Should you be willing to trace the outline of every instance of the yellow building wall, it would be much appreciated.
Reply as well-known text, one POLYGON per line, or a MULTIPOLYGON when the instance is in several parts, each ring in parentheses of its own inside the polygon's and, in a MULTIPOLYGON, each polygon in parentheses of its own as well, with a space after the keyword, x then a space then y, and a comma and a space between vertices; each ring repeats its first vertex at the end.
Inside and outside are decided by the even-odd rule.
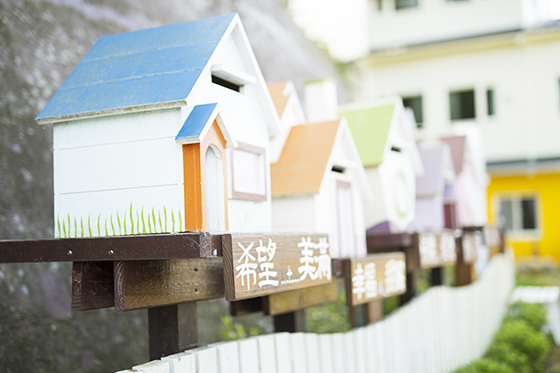
POLYGON ((535 239, 506 237, 506 242, 513 247, 516 256, 532 255, 535 247, 541 255, 550 255, 560 262, 560 173, 550 173, 531 176, 491 176, 491 180, 487 190, 489 219, 492 222, 497 223, 498 211, 497 197, 501 195, 537 195, 537 220, 541 236, 535 239))

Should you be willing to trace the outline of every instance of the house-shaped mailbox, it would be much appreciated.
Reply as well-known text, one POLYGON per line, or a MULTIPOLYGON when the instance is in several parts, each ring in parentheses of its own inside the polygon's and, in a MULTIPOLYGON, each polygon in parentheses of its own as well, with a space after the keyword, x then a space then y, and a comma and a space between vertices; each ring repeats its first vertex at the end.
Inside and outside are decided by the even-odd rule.
POLYGON ((231 14, 211 18, 101 37, 95 44, 36 118, 39 123, 54 123, 54 158, 55 232, 57 236, 86 236, 195 230, 265 231, 270 229, 270 175, 267 157, 270 137, 279 133, 279 119, 238 15, 231 14))
POLYGON ((430 231, 439 232, 446 228, 453 228, 446 225, 444 212, 445 205, 454 203, 454 185, 455 177, 451 154, 448 144, 440 141, 426 141, 421 143, 418 147, 424 170, 424 174, 416 178, 416 212, 414 221, 410 228, 410 232, 417 232, 430 231))
POLYGON ((270 163, 277 163, 292 126, 306 123, 305 115, 302 108, 293 82, 289 81, 283 81, 285 82, 269 83, 268 88, 275 107, 280 120, 280 129, 279 134, 272 138, 270 144, 270 163))
MULTIPOLYGON (((279 112, 282 121, 289 121, 293 125, 282 128, 288 132, 280 155, 277 162, 271 165, 272 203, 272 230, 288 232, 293 231, 329 232, 330 253, 332 257, 359 257, 366 255, 364 215, 364 205, 371 202, 373 197, 353 139, 345 119, 338 118, 334 120, 316 123, 294 125, 294 118, 302 118, 293 114, 302 112, 297 97, 292 96, 292 102, 282 95, 275 94, 271 91, 276 107, 285 108, 279 112)), ((294 90, 290 95, 296 94, 294 90)))
POLYGON ((423 174, 423 168, 414 137, 414 125, 413 118, 405 109, 400 98, 392 98, 373 104, 360 104, 341 107, 341 114, 348 122, 375 198, 373 206, 365 210, 365 222, 369 234, 384 233, 396 233, 406 231, 415 219, 416 177, 423 174))
POLYGON ((463 135, 458 135, 440 138, 443 142, 449 145, 451 152, 455 174, 454 193, 455 199, 455 203, 448 203, 446 207, 446 220, 454 223, 453 228, 484 225, 486 221, 486 180, 485 175, 484 162, 477 162, 477 154, 474 153, 476 148, 474 143, 477 139, 473 136, 463 135))

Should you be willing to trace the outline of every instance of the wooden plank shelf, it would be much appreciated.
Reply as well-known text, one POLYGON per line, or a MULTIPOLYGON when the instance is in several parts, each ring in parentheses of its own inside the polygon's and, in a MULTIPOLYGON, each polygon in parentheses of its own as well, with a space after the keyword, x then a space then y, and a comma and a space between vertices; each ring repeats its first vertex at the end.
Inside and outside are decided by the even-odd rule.
POLYGON ((152 260, 202 258, 216 257, 221 256, 221 235, 214 235, 204 231, 177 233, 84 238, 69 238, 30 240, 0 240, 0 263, 66 262, 118 261, 141 260, 152 260))

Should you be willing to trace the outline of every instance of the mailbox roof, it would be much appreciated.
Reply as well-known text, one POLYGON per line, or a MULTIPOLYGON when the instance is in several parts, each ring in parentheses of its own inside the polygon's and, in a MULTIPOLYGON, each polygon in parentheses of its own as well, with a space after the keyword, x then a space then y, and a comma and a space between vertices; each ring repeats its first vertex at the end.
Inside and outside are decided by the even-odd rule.
POLYGON ((231 14, 142 30, 104 36, 98 40, 35 119, 41 122, 53 121, 88 115, 137 108, 170 105, 185 101, 211 57, 237 15, 231 14))

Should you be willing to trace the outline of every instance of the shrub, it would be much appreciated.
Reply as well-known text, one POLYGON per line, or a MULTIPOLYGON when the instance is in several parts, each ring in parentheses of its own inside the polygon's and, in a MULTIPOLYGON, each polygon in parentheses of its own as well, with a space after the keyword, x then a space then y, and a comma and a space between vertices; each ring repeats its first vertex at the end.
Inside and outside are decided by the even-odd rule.
POLYGON ((521 353, 515 349, 508 343, 492 343, 486 355, 486 357, 493 360, 498 361, 507 365, 512 368, 515 372, 520 373, 532 373, 528 358, 525 354, 521 353))
POLYGON ((541 305, 535 304, 525 303, 519 301, 511 305, 507 319, 516 319, 523 320, 526 322, 537 331, 540 331, 547 323, 546 311, 541 305))
POLYGON ((246 330, 245 326, 240 323, 234 322, 232 316, 221 316, 220 318, 221 324, 218 330, 221 336, 225 341, 229 341, 241 339, 245 338, 249 336, 254 336, 259 335, 262 331, 262 329, 257 327, 250 327, 248 331, 246 330))
POLYGON ((346 305, 344 292, 339 291, 339 299, 335 302, 319 306, 310 307, 305 310, 306 314, 306 325, 309 332, 321 334, 328 333, 332 333, 345 332, 351 329, 351 327, 348 316, 348 308, 346 305))
POLYGON ((529 324, 525 321, 520 319, 507 319, 500 330, 496 334, 493 344, 495 345, 506 344, 511 346, 511 348, 527 356, 528 362, 531 367, 533 372, 540 372, 543 368, 543 362, 549 350, 549 342, 545 334, 536 330, 529 324))
POLYGON ((483 358, 477 360, 470 364, 459 369, 454 372, 456 373, 517 373, 517 371, 513 369, 506 363, 489 358, 483 358))

